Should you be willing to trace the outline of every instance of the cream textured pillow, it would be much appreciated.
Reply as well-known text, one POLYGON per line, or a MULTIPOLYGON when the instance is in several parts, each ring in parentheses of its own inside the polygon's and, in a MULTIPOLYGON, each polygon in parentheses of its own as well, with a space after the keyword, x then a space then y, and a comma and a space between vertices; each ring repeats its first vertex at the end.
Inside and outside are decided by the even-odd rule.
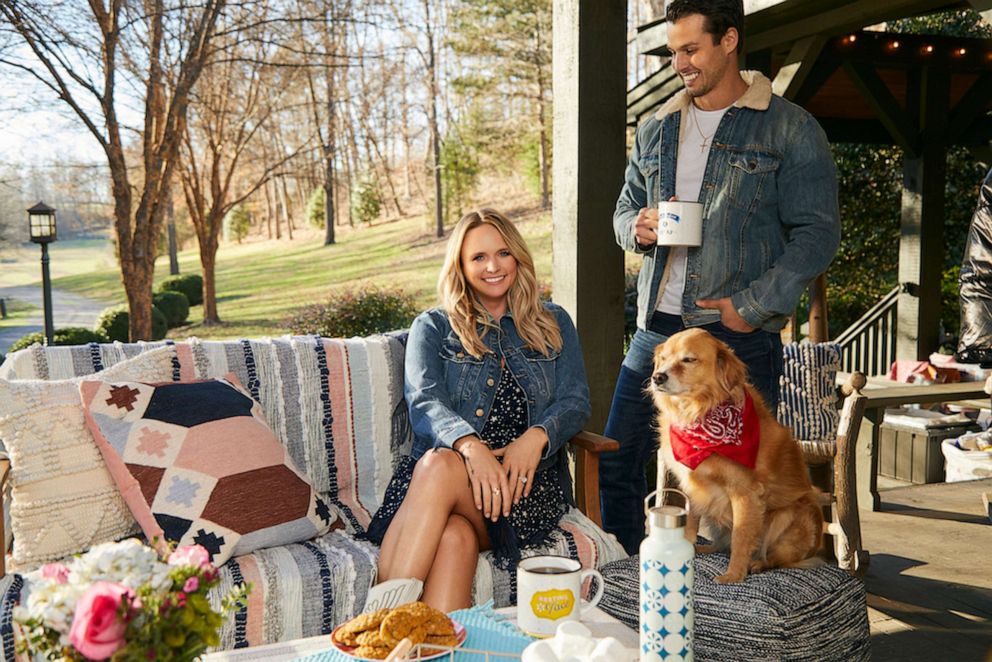
POLYGON ((145 352, 95 374, 68 380, 49 381, 31 380, 0 380, 0 436, 10 456, 12 489, 11 524, 14 540, 11 567, 18 571, 25 571, 88 549, 95 544, 119 539, 141 531, 120 494, 86 425, 78 385, 83 379, 167 381, 173 378, 176 355, 173 345, 145 352))

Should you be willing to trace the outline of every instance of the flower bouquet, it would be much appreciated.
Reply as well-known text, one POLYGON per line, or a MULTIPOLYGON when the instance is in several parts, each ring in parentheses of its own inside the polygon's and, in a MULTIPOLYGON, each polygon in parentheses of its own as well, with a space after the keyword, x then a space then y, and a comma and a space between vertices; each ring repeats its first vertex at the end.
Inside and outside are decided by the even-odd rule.
POLYGON ((65 564, 55 563, 44 566, 31 584, 26 600, 15 609, 14 617, 23 631, 18 649, 39 660, 189 661, 204 653, 207 647, 219 645, 218 631, 224 613, 243 605, 250 587, 243 585, 236 586, 213 607, 206 593, 219 582, 219 574, 210 562, 208 552, 199 545, 178 548, 163 558, 153 549, 131 538, 122 542, 101 544, 65 564))

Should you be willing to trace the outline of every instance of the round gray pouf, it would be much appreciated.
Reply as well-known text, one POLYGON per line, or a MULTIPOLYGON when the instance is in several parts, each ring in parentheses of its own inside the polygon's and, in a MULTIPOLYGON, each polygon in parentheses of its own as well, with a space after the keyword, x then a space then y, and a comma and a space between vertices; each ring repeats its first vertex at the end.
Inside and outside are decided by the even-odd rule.
MULTIPOLYGON (((864 583, 835 566, 827 564, 811 569, 778 569, 750 575, 742 583, 721 585, 712 580, 725 571, 729 560, 726 554, 696 555, 695 560, 693 653, 696 662, 765 661, 793 661, 844 662, 870 660, 870 638, 864 583)), ((605 592, 598 607, 634 629, 639 628, 639 559, 635 556, 607 564, 600 569, 605 581, 605 592)))

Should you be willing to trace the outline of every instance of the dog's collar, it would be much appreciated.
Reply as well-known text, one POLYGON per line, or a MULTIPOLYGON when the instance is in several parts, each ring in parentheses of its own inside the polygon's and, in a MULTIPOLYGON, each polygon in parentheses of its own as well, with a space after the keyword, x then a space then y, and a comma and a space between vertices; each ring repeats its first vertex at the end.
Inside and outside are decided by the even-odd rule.
POLYGON ((751 469, 755 466, 759 443, 760 425, 751 395, 745 392, 744 402, 739 404, 730 399, 722 403, 689 426, 670 425, 669 432, 671 446, 675 459, 693 470, 713 453, 718 453, 751 469))

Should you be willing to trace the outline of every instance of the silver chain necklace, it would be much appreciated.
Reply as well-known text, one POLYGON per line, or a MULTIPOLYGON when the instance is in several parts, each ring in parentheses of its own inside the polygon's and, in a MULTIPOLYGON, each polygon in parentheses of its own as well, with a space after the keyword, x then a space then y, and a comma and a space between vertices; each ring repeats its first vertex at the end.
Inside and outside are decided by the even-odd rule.
POLYGON ((695 105, 690 102, 690 112, 692 116, 692 122, 701 139, 700 150, 700 154, 704 154, 709 148, 711 144, 710 142, 715 134, 716 130, 708 136, 703 133, 699 122, 695 105))

